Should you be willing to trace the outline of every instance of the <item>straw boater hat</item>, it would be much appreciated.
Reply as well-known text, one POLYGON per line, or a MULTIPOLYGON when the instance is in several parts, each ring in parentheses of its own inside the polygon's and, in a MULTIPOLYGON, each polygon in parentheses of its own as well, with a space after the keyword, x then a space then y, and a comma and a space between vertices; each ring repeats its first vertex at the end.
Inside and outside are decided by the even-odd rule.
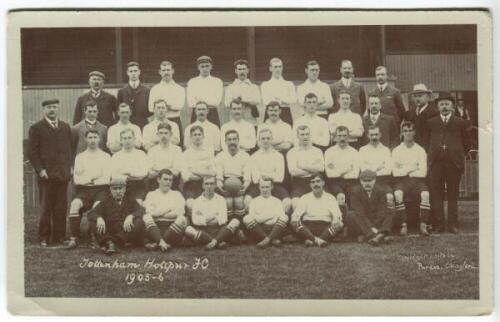
POLYGON ((414 85, 413 89, 410 93, 411 95, 423 93, 432 94, 432 91, 428 89, 427 88, 425 84, 420 83, 415 85, 414 85))

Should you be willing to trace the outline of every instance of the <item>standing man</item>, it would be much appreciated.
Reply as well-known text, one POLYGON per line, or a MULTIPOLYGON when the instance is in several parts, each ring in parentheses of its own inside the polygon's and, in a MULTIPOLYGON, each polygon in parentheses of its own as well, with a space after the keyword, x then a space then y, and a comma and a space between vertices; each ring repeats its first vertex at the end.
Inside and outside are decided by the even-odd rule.
POLYGON ((272 137, 273 139, 272 144, 275 149, 285 155, 288 151, 293 145, 293 134, 292 127, 281 119, 281 109, 280 104, 276 101, 272 101, 267 104, 266 109, 268 118, 264 123, 259 125, 258 129, 258 133, 264 129, 269 129, 272 133, 272 137))
POLYGON ((336 236, 343 228, 342 214, 334 196, 324 191, 324 180, 322 174, 315 174, 310 177, 310 186, 312 191, 302 196, 299 201, 297 206, 292 215, 291 220, 291 225, 298 238, 304 241, 306 247, 313 246, 323 247, 336 236))
POLYGON ((399 127, 395 120, 393 116, 387 114, 381 113, 381 104, 380 97, 376 96, 369 96, 368 101, 369 109, 369 113, 363 117, 363 121, 364 131, 367 133, 370 126, 375 125, 380 129, 381 135, 380 142, 391 150, 395 147, 400 143, 399 131, 399 127))
POLYGON ((87 146, 86 133, 90 130, 94 130, 98 132, 99 136, 99 148, 104 151, 107 151, 106 143, 107 139, 107 127, 98 121, 97 120, 98 111, 97 107, 97 103, 94 101, 88 101, 85 105, 84 111, 85 115, 85 119, 81 121, 75 125, 71 128, 73 139, 73 149, 76 155, 86 150, 87 146))
POLYGON ((121 103, 118 109, 119 121, 115 124, 109 127, 107 137, 107 147, 113 155, 114 154, 122 149, 121 142, 121 132, 126 129, 130 129, 134 134, 135 139, 134 144, 136 148, 140 148, 142 145, 142 138, 141 129, 136 125, 130 122, 130 117, 131 113, 130 106, 125 103, 121 103))
POLYGON ((470 139, 467 132, 467 122, 459 117, 453 115, 454 103, 454 99, 448 92, 440 93, 436 102, 440 115, 428 120, 425 127, 424 138, 424 146, 427 147, 428 163, 430 171, 429 176, 431 185, 433 218, 432 219, 433 228, 438 232, 443 232, 445 227, 444 216, 444 192, 446 184, 448 207, 448 230, 453 233, 458 233, 458 200, 460 180, 464 170, 465 157, 470 147, 470 139))
MULTIPOLYGON (((168 61, 162 61, 159 70, 159 74, 161 77, 161 81, 152 87, 149 96, 149 103, 148 101, 149 112, 154 113, 155 111, 155 103, 161 100, 165 101, 167 109, 165 115, 166 118, 170 121, 176 123, 178 129, 181 131, 182 127, 180 116, 181 111, 185 105, 186 99, 186 93, 185 88, 177 84, 173 78, 175 71, 173 64, 168 61)), ((182 132, 180 132, 179 140, 182 142, 182 132)))
POLYGON ((297 95, 299 104, 303 107, 303 103, 305 102, 305 96, 309 93, 314 93, 318 98, 318 104, 316 112, 316 115, 320 116, 327 119, 332 110, 333 104, 333 100, 331 91, 329 85, 319 80, 320 67, 318 61, 313 60, 306 63, 305 72, 307 76, 306 81, 297 87, 297 95))
POLYGON ((159 99, 154 104, 154 119, 143 128, 142 135, 143 148, 147 151, 159 143, 157 133, 157 129, 159 124, 164 123, 168 123, 172 130, 171 129, 172 136, 170 142, 176 145, 180 145, 180 129, 177 123, 169 120, 166 116, 168 111, 168 105, 165 100, 159 99))
MULTIPOLYGON (((252 124, 248 122, 243 119, 243 106, 242 102, 235 98, 230 104, 230 113, 231 119, 221 127, 221 141, 225 138, 226 133, 231 130, 235 130, 239 135, 239 143, 241 149, 247 152, 251 152, 255 147, 256 143, 256 139, 255 128, 252 124)), ((221 144, 225 149, 225 142, 221 142, 221 144)))
MULTIPOLYGON (((290 108, 291 105, 297 103, 296 91, 293 82, 284 80, 282 76, 283 70, 283 64, 280 58, 272 58, 269 63, 269 71, 271 72, 271 76, 270 80, 262 82, 261 86, 262 100, 265 107, 272 101, 277 101, 281 107, 281 117, 283 121, 293 126, 293 120, 290 108)), ((266 111, 264 120, 267 120, 267 111, 266 111)))
POLYGON ((128 84, 119 90, 117 96, 117 103, 127 103, 131 109, 130 121, 138 126, 142 129, 147 123, 151 113, 148 108, 149 92, 150 92, 149 88, 142 84, 140 78, 141 70, 138 62, 132 61, 127 64, 127 73, 129 80, 128 84))
POLYGON ((349 93, 345 91, 340 91, 338 99, 340 103, 340 109, 335 113, 331 114, 328 118, 328 122, 330 130, 331 136, 331 141, 334 142, 337 127, 342 126, 348 128, 349 132, 349 136, 348 141, 354 148, 359 149, 362 139, 364 131, 363 126, 362 119, 360 115, 351 111, 351 98, 349 93))
POLYGON ((340 107, 340 103, 338 100, 340 91, 346 91, 350 94, 352 102, 351 107, 352 111, 362 116, 364 115, 366 108, 366 101, 365 90, 363 85, 359 83, 354 81, 354 71, 352 63, 350 60, 343 60, 340 67, 341 79, 331 85, 331 90, 332 96, 334 100, 334 107, 332 112, 338 111, 340 107))
POLYGON ((404 106, 400 90, 388 84, 387 68, 383 66, 378 66, 375 71, 377 85, 375 89, 369 93, 369 96, 376 96, 380 97, 381 107, 382 105, 381 112, 382 113, 393 116, 398 126, 403 119, 406 110, 404 106))
POLYGON ((73 125, 79 123, 84 117, 84 109, 87 101, 92 100, 97 103, 98 111, 98 121, 108 127, 114 124, 116 119, 115 114, 117 109, 117 105, 115 97, 109 93, 103 90, 105 75, 99 71, 93 71, 89 73, 89 79, 90 91, 79 97, 76 104, 73 120, 73 125))
POLYGON ((29 130, 29 161, 38 175, 38 181, 40 205, 40 216, 38 230, 38 236, 41 247, 46 247, 49 242, 58 244, 64 242, 66 223, 67 197, 67 186, 70 179, 73 156, 71 129, 68 124, 58 119, 59 99, 50 99, 42 101, 42 106, 44 110, 44 118, 31 126, 29 130))
MULTIPOLYGON (((304 125, 310 129, 312 142, 315 146, 320 148, 323 152, 329 146, 330 140, 330 132, 328 122, 323 118, 316 115, 316 109, 318 105, 318 99, 316 95, 312 93, 308 93, 305 97, 304 103, 305 107, 304 115, 296 120, 294 126, 294 132, 297 132, 298 128, 304 125)), ((297 145, 298 141, 296 138, 294 145, 297 145)))
POLYGON ((206 134, 204 142, 208 147, 212 148, 215 153, 219 152, 221 149, 221 145, 220 130, 218 126, 214 124, 207 120, 208 110, 208 105, 204 102, 201 101, 196 104, 195 109, 196 117, 196 121, 192 123, 185 128, 184 137, 184 144, 185 150, 191 146, 190 135, 191 128, 194 126, 201 126, 206 134))
POLYGON ((243 119, 256 126, 259 115, 258 104, 259 106, 261 100, 259 87, 251 82, 248 76, 249 72, 249 65, 247 60, 239 59, 233 63, 237 78, 231 84, 226 87, 225 96, 225 106, 229 107, 231 103, 234 99, 238 99, 242 102, 244 110, 243 119))
POLYGON ((414 107, 409 109, 405 114, 405 120, 410 122, 414 124, 415 128, 415 142, 423 147, 423 138, 425 131, 425 127, 427 120, 436 116, 440 114, 435 104, 431 99, 432 92, 428 89, 425 84, 417 84, 413 86, 413 90, 410 94, 414 101, 415 105, 414 107))
POLYGON ((223 84, 222 80, 211 75, 211 71, 213 66, 212 59, 208 56, 201 56, 196 61, 199 72, 199 76, 190 79, 187 84, 187 100, 188 106, 192 109, 191 124, 195 121, 196 117, 194 108, 199 101, 203 101, 207 103, 209 110, 207 118, 210 122, 220 127, 220 121, 218 112, 218 108, 222 102, 223 90, 223 84))
POLYGON ((392 241, 392 237, 389 236, 393 223, 395 214, 394 209, 387 207, 385 192, 376 184, 377 174, 371 170, 363 170, 360 174, 360 184, 353 188, 351 194, 351 207, 345 220, 350 232, 357 234, 359 243, 367 240, 370 245, 377 246, 382 242, 388 243, 392 241))

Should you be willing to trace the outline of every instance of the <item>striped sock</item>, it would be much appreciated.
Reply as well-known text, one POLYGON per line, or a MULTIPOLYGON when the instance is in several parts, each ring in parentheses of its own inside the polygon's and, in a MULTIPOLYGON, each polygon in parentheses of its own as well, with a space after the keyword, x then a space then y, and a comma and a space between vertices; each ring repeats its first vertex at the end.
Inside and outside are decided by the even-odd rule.
POLYGON ((181 227, 174 223, 172 223, 163 235, 163 238, 167 243, 172 244, 180 244, 182 240, 183 236, 183 231, 181 227))
POLYGON ((161 239, 161 234, 159 229, 158 226, 154 225, 149 225, 151 226, 147 227, 147 231, 149 236, 154 242, 158 243, 161 239))
POLYGON ((226 241, 230 238, 232 237, 233 233, 227 226, 222 226, 224 227, 220 228, 215 238, 218 242, 226 241))
POLYGON ((423 203, 423 201, 420 205, 419 214, 420 222, 428 224, 426 223, 428 223, 431 211, 429 203, 423 203))
POLYGON ((274 224, 272 229, 269 235, 269 237, 271 240, 280 239, 283 232, 286 227, 286 225, 287 223, 279 219, 278 219, 276 223, 274 224))

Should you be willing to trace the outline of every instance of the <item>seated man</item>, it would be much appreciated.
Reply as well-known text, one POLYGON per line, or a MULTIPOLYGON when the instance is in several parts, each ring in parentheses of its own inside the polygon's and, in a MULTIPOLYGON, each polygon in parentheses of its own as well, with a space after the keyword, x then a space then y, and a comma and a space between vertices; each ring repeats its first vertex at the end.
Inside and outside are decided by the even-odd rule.
POLYGON ((388 243, 393 239, 388 235, 392 227, 395 214, 395 210, 387 206, 385 193, 380 187, 375 184, 377 179, 376 173, 371 170, 363 170, 360 175, 360 184, 352 189, 350 199, 352 203, 345 220, 350 232, 354 232, 358 237, 359 242, 367 240, 370 245, 375 246, 379 245, 382 241, 388 243))
POLYGON ((129 242, 133 242, 138 246, 142 245, 143 239, 144 224, 142 220, 143 209, 136 200, 126 195, 126 180, 122 177, 114 177, 109 184, 111 193, 89 213, 89 223, 91 231, 96 237, 96 241, 102 248, 107 255, 110 255, 117 252, 119 247, 123 247, 129 242))
POLYGON ((342 215, 336 200, 332 195, 324 191, 325 183, 322 174, 315 174, 310 177, 310 184, 312 191, 302 196, 299 201, 291 217, 291 225, 298 238, 304 241, 306 247, 315 246, 323 247, 343 230, 343 226, 342 215))
POLYGON ((111 172, 111 177, 120 176, 124 176, 127 181, 127 194, 132 198, 137 200, 141 206, 146 193, 146 189, 144 180, 148 173, 148 164, 146 154, 141 150, 134 148, 134 142, 135 138, 134 133, 131 129, 124 129, 120 134, 120 140, 122 149, 113 155, 110 162, 111 172))
POLYGON ((405 203, 405 199, 417 201, 420 205, 419 215, 420 221, 419 233, 424 236, 428 236, 427 225, 430 214, 430 207, 429 190, 426 183, 427 167, 427 156, 425 150, 414 141, 415 133, 415 129, 413 123, 407 122, 403 122, 402 127, 403 142, 393 150, 392 154, 393 166, 393 174, 395 182, 394 188, 395 206, 398 218, 402 218, 400 235, 408 235, 405 203))
POLYGON ((150 148, 147 153, 147 158, 149 162, 148 182, 148 191, 152 191, 158 189, 158 175, 160 170, 165 169, 169 169, 174 175, 172 187, 177 190, 179 186, 180 177, 179 177, 182 159, 182 151, 180 147, 172 143, 172 126, 168 123, 160 123, 157 127, 157 135, 160 143, 150 148))
POLYGON ((272 179, 273 183, 272 195, 282 201, 283 208, 287 214, 291 214, 292 203, 288 192, 284 185, 285 169, 285 161, 283 156, 280 152, 276 151, 272 144, 273 138, 272 130, 264 128, 259 131, 258 138, 259 149, 250 158, 250 165, 252 181, 252 184, 248 190, 248 194, 253 198, 260 196, 259 183, 262 178, 265 177, 272 179))
POLYGON ((97 130, 88 130, 85 136, 87 149, 76 156, 74 171, 75 197, 71 203, 69 216, 70 236, 70 240, 66 248, 73 249, 77 247, 77 239, 80 234, 80 229, 81 217, 84 212, 93 208, 106 198, 109 192, 107 187, 110 178, 109 167, 110 156, 99 148, 100 135, 97 130))
POLYGON ((271 245, 280 246, 281 242, 280 238, 288 223, 288 217, 283 208, 282 202, 271 194, 273 187, 273 182, 271 178, 265 177, 261 177, 259 183, 260 195, 252 200, 249 207, 249 213, 243 219, 243 223, 250 233, 250 237, 257 242, 257 247, 264 248, 271 245))
POLYGON ((250 199, 250 196, 245 196, 245 193, 251 182, 249 163, 250 156, 244 151, 239 148, 239 134, 234 130, 230 130, 225 133, 225 138, 227 149, 225 149, 216 156, 215 162, 217 177, 217 187, 222 196, 225 198, 227 204, 228 214, 229 218, 237 218, 241 223, 241 220, 246 213, 245 204, 248 204, 250 200, 245 201, 245 199, 250 199), (235 194, 230 193, 224 189, 224 184, 228 178, 237 178, 241 183, 241 190, 235 194))
POLYGON ((287 154, 287 161, 291 177, 292 186, 291 193, 293 210, 296 208, 299 198, 303 195, 311 191, 310 181, 313 175, 324 171, 324 158, 323 153, 320 149, 313 146, 311 140, 310 130, 308 126, 302 125, 297 128, 296 133, 298 140, 298 145, 293 147, 287 154))
POLYGON ((236 231, 240 226, 240 222, 234 218, 228 222, 227 207, 225 199, 220 195, 215 193, 216 184, 216 180, 215 176, 205 176, 203 179, 203 193, 195 200, 193 204, 191 220, 192 225, 187 227, 185 231, 186 235, 193 240, 196 245, 204 245, 207 250, 211 250, 217 247, 222 248, 227 247, 227 241, 231 239, 236 231))
POLYGON ((349 198, 350 190, 358 183, 359 167, 358 152, 348 143, 349 129, 343 126, 337 126, 335 134, 335 140, 337 144, 329 148, 325 153, 325 170, 327 178, 327 190, 336 197, 338 203, 345 216, 345 208, 349 203, 349 198))
POLYGON ((185 200, 179 191, 171 190, 174 179, 173 173, 167 169, 162 169, 159 173, 157 177, 159 188, 148 193, 144 202, 145 213, 143 219, 148 236, 152 243, 145 244, 148 250, 152 250, 159 247, 162 252, 166 252, 174 245, 181 245, 187 224, 185 216, 185 200))

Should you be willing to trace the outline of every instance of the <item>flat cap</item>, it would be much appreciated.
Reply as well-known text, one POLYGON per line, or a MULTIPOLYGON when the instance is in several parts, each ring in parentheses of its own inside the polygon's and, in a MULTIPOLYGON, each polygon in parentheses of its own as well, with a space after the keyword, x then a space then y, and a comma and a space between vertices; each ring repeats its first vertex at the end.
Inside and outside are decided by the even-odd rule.
POLYGON ((438 98, 436 99, 435 100, 436 105, 439 101, 444 100, 448 100, 455 104, 455 100, 451 93, 447 92, 439 92, 438 98))
POLYGON ((376 177, 376 172, 372 170, 366 169, 362 171, 359 176, 360 180, 366 181, 375 179, 376 177))
POLYGON ((109 184, 111 186, 126 185, 126 178, 122 176, 114 176, 116 177, 112 177, 109 184))
POLYGON ((55 99, 56 98, 52 99, 47 99, 42 101, 42 103, 41 103, 43 107, 49 105, 55 104, 59 104, 60 103, 59 99, 55 99))
POLYGON ((105 74, 99 71, 91 71, 89 74, 89 78, 93 76, 97 76, 102 78, 104 80, 105 78, 105 74))
POLYGON ((202 63, 206 63, 207 62, 212 64, 212 60, 211 57, 207 56, 201 56, 197 58, 196 63, 198 65, 202 63))

